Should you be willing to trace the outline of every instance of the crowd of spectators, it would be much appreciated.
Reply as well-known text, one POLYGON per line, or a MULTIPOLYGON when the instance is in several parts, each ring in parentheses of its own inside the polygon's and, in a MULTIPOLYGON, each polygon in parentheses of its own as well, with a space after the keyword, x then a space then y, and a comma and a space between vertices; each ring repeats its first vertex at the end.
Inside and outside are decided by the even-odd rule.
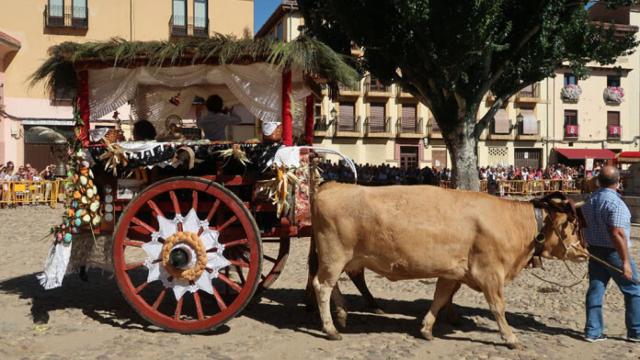
MULTIPOLYGON (((408 169, 385 164, 381 165, 355 164, 358 176, 358 183, 366 185, 388 185, 401 184, 406 185, 421 184, 439 185, 442 181, 451 181, 451 171, 448 167, 442 169, 429 167, 408 169)), ((480 167, 478 171, 479 179, 494 182, 508 180, 573 180, 585 177, 584 166, 572 167, 561 164, 555 164, 543 169, 539 168, 518 167, 512 166, 480 167)), ((321 165, 324 180, 333 180, 343 182, 353 182, 352 170, 342 162, 334 163, 327 161, 321 165)), ((586 172, 586 177, 597 176, 602 164, 595 164, 593 171, 586 172)))
POLYGON ((55 173, 56 165, 48 165, 41 171, 39 171, 28 163, 15 169, 15 164, 11 161, 10 161, 0 167, 0 181, 30 181, 53 180, 55 177, 55 173))

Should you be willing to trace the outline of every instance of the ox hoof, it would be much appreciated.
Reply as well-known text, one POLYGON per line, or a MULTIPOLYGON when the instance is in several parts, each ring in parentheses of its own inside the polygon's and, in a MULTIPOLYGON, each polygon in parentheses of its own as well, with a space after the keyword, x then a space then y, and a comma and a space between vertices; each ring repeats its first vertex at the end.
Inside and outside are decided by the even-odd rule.
POLYGON ((347 317, 346 313, 343 315, 338 314, 336 320, 339 326, 344 329, 347 325, 347 317))
POLYGON ((342 340, 342 338, 341 334, 337 332, 332 332, 334 333, 327 333, 327 339, 333 341, 337 341, 342 340))
POLYGON ((430 341, 434 339, 434 337, 431 331, 423 330, 421 330, 421 333, 424 338, 429 341, 430 341))
POLYGON ((524 346, 518 342, 514 342, 516 343, 508 343, 506 344, 508 348, 512 350, 516 350, 521 351, 519 350, 524 350, 524 346))

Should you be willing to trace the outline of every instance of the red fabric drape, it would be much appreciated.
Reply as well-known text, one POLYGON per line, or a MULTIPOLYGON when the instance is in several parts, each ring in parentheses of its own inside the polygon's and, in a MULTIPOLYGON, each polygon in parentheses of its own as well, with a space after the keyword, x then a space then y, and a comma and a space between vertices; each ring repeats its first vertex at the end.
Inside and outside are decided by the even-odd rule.
POLYGON ((82 147, 88 147, 89 143, 89 122, 90 116, 89 95, 88 72, 85 70, 78 73, 79 78, 77 96, 77 103, 78 111, 83 123, 83 127, 81 128, 77 138, 82 142, 82 147))
POLYGON ((307 145, 313 145, 314 116, 314 110, 315 100, 313 95, 308 95, 306 99, 306 103, 305 132, 305 141, 307 145))
POLYGON ((293 146, 292 130, 292 126, 293 120, 291 110, 292 77, 291 71, 286 69, 283 73, 282 90, 282 141, 284 145, 289 146, 293 146))

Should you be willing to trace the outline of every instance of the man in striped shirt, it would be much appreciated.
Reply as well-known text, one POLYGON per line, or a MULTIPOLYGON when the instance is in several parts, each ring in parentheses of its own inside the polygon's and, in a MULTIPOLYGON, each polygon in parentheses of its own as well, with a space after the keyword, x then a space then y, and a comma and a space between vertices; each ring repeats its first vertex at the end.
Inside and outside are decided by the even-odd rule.
POLYGON ((625 316, 628 340, 640 343, 640 287, 636 281, 640 279, 634 262, 630 255, 630 225, 631 215, 629 210, 616 191, 620 178, 619 170, 612 166, 605 166, 599 174, 598 179, 600 188, 591 195, 582 208, 587 224, 584 234, 591 254, 622 270, 622 274, 593 260, 589 261, 588 267, 589 279, 589 286, 586 298, 586 312, 585 339, 590 342, 604 340, 603 327, 602 305, 606 287, 610 279, 614 280, 625 297, 625 316))

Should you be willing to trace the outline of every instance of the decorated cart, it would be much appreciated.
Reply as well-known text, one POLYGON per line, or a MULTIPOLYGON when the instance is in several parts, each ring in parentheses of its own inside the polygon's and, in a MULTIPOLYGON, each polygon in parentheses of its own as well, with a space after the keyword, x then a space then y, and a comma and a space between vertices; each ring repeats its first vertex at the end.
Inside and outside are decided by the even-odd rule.
POLYGON ((257 291, 272 284, 283 269, 288 255, 291 238, 310 234, 309 193, 316 178, 308 158, 319 152, 328 151, 298 144, 311 145, 313 129, 313 90, 320 79, 333 83, 354 81, 356 73, 325 45, 305 37, 287 44, 266 40, 239 40, 218 36, 211 39, 174 42, 129 42, 117 39, 96 43, 64 43, 50 49, 50 57, 34 75, 34 81, 46 80, 52 93, 75 91, 76 138, 70 152, 67 186, 67 209, 60 224, 51 230, 55 240, 39 281, 46 288, 59 287, 66 272, 94 266, 111 270, 124 297, 143 318, 164 329, 187 333, 208 331, 226 322, 242 311, 257 291), (170 126, 174 119, 185 119, 193 110, 194 100, 216 93, 229 105, 243 106, 262 129, 262 139, 244 142, 212 141, 181 136, 180 128, 170 126), (132 118, 149 120, 161 132, 177 132, 171 141, 125 141, 120 129, 93 129, 91 123, 129 104, 132 118))

